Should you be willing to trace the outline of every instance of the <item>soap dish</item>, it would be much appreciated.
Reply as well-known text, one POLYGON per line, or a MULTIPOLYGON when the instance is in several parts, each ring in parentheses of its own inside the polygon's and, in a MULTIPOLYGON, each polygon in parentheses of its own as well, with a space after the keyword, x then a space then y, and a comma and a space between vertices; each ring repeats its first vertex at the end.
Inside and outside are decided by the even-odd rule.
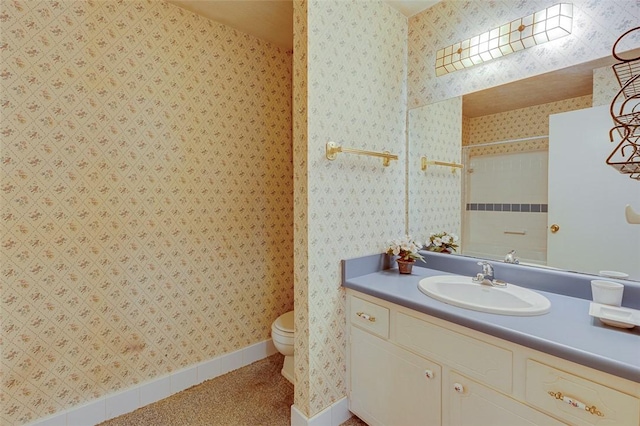
POLYGON ((600 304, 592 302, 590 304, 589 315, 597 318, 605 324, 616 327, 623 328, 632 328, 637 325, 640 325, 640 311, 638 310, 627 308, 600 304))

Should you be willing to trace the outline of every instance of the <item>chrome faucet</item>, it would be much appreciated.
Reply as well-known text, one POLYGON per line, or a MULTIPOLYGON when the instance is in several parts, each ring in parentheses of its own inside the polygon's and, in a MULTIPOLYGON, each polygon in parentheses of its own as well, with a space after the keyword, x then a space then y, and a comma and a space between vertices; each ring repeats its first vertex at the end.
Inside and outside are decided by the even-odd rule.
POLYGON ((482 278, 491 281, 495 278, 494 275, 494 271, 493 266, 488 262, 484 261, 480 261, 476 263, 481 266, 482 266, 482 278))
POLYGON ((504 262, 506 263, 519 264, 519 260, 515 255, 515 250, 511 250, 505 257, 504 262))
POLYGON ((507 283, 503 281, 495 279, 493 266, 488 262, 484 261, 480 261, 476 263, 482 267, 482 272, 477 274, 472 280, 477 283, 490 286, 505 287, 507 283))

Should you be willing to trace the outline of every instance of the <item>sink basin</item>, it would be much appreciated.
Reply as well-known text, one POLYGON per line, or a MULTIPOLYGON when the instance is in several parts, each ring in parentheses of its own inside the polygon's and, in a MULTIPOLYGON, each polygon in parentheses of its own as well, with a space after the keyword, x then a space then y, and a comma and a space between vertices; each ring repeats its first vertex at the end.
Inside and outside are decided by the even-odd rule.
POLYGON ((504 315, 521 316, 530 316, 546 314, 550 309, 550 301, 542 295, 532 290, 510 284, 505 287, 493 287, 473 282, 471 277, 456 275, 440 275, 422 279, 419 283, 419 288, 421 292, 437 300, 456 306, 477 311, 504 315))

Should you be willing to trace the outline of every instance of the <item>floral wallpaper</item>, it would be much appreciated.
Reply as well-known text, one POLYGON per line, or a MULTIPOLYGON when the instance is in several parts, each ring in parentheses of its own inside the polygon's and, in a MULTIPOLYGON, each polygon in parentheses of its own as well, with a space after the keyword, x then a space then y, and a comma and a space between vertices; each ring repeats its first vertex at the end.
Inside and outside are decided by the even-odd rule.
MULTIPOLYGON (((62 2, 9 0, 0 2, 1 197, 0 315, 2 320, 1 423, 21 424, 268 338, 272 319, 296 307, 296 407, 311 417, 345 395, 344 295, 340 286, 340 259, 380 252, 386 241, 404 233, 406 166, 405 129, 407 105, 412 108, 607 55, 615 38, 640 20, 640 4, 633 0, 602 2, 575 0, 574 34, 552 45, 537 47, 491 64, 435 78, 433 56, 450 39, 460 39, 491 25, 547 6, 554 1, 508 2, 443 1, 408 20, 383 2, 294 1, 295 54, 157 0, 70 0, 62 2), (351 148, 391 151, 401 157, 384 168, 380 159, 341 154, 332 162, 323 157, 328 139, 351 148)), ((460 131, 451 123, 441 130, 447 134, 460 131)))
POLYGON ((7 1, 0 2, 1 154, 1 335, 2 347, 0 424, 22 424, 269 338, 271 321, 293 307, 292 277, 293 215, 291 128, 291 53, 158 0, 78 1, 7 1))
POLYGON ((594 69, 593 74, 593 102, 592 106, 610 105, 612 101, 620 90, 621 88, 620 84, 617 79, 612 67, 604 67, 600 68, 594 69))
POLYGON ((464 145, 468 147, 468 156, 503 154, 513 152, 548 150, 549 119, 550 115, 574 110, 592 107, 592 95, 587 95, 580 97, 489 115, 464 119, 468 124, 465 130, 464 145), (476 147, 472 145, 508 141, 514 139, 529 139, 513 143, 476 147))
MULTIPOLYGON (((610 55, 613 44, 621 34, 634 27, 640 22, 640 2, 633 0, 600 1, 584 0, 572 0, 574 17, 571 35, 548 43, 530 48, 482 65, 458 71, 439 77, 435 76, 435 57, 437 50, 505 23, 543 9, 557 3, 557 0, 501 1, 460 1, 444 0, 409 19, 408 94, 408 106, 412 108, 555 70, 610 55)), ((628 37, 628 47, 640 46, 640 34, 636 33, 628 37)))
POLYGON ((308 257, 309 253, 308 244, 308 167, 307 163, 308 125, 308 92, 307 69, 308 41, 307 0, 294 0, 293 5, 294 32, 293 79, 293 117, 294 211, 294 325, 295 332, 294 365, 295 386, 294 405, 304 413, 309 414, 310 405, 309 397, 311 390, 309 374, 309 325, 308 257))
MULTIPOLYGON (((296 129, 294 140, 294 175, 296 179, 296 200, 294 224, 297 243, 306 239, 307 244, 296 267, 306 268, 307 278, 296 275, 295 296, 296 309, 302 308, 304 313, 296 313, 296 331, 306 327, 308 335, 296 336, 296 357, 303 357, 305 361, 296 360, 295 406, 310 418, 346 395, 345 297, 341 284, 340 260, 381 252, 386 242, 403 234, 405 230, 405 160, 407 19, 384 2, 356 2, 316 0, 305 3, 295 2, 294 32, 306 38, 306 52, 295 52, 294 71, 294 94, 297 115, 307 113, 307 129, 296 129), (388 150, 401 158, 384 167, 380 158, 340 153, 332 162, 325 157, 325 145, 330 140, 346 147, 375 151, 388 150), (301 139, 307 136, 306 147, 301 139)), ((293 121, 304 126, 304 120, 299 117, 293 121)), ((305 42, 294 38, 295 47, 305 42)))
POLYGON ((431 233, 447 232, 461 236, 461 180, 465 170, 456 169, 455 174, 450 167, 436 166, 428 166, 426 171, 421 170, 420 157, 425 156, 431 161, 461 163, 462 113, 462 97, 458 97, 419 108, 409 110, 409 160, 408 164, 409 184, 408 205, 410 234, 420 242, 424 243, 431 233))

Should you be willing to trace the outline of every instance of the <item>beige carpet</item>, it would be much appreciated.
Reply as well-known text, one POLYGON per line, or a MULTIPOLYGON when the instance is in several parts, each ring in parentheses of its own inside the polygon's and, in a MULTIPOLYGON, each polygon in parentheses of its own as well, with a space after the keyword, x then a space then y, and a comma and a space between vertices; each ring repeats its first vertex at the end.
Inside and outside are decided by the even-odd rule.
MULTIPOLYGON (((276 354, 265 359, 188 389, 167 398, 111 420, 101 423, 100 426, 285 426, 290 425, 290 408, 293 403, 293 386, 280 373, 283 361, 282 355, 276 354)), ((367 426, 355 416, 340 426, 367 426)))

